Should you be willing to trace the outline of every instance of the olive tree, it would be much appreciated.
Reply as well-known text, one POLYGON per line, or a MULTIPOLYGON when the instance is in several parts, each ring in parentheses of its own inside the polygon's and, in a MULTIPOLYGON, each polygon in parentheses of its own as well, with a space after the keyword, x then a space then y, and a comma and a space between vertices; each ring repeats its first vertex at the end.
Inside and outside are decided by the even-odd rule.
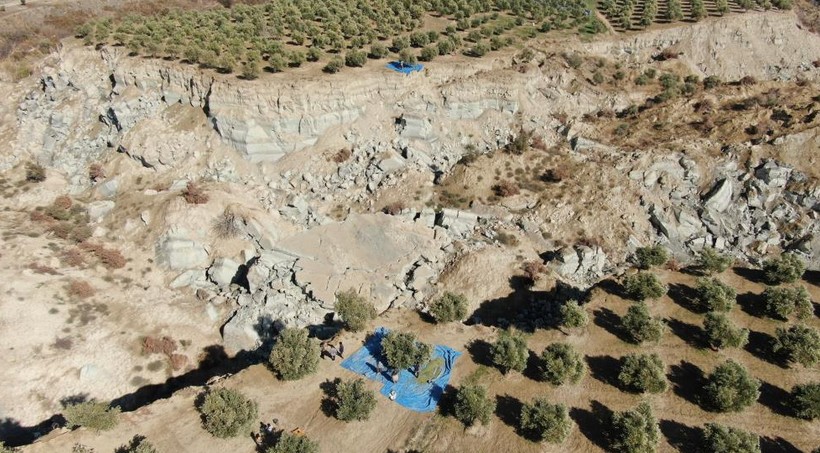
POLYGON ((660 340, 666 328, 664 322, 660 319, 651 317, 646 304, 642 302, 629 306, 627 313, 622 317, 621 322, 622 328, 632 342, 638 344, 646 342, 655 342, 660 340))
POLYGON ((620 453, 651 453, 656 451, 660 440, 660 430, 658 421, 654 416, 648 403, 642 402, 636 408, 622 412, 616 412, 612 417, 610 427, 610 448, 614 451, 620 453))
POLYGON ((777 319, 784 320, 788 319, 790 315, 794 314, 799 319, 805 319, 809 317, 813 314, 813 306, 808 292, 805 287, 801 285, 790 287, 767 287, 762 294, 766 312, 771 317, 777 319))
POLYGON ((760 382, 749 374, 746 368, 734 361, 728 360, 717 367, 708 377, 704 389, 704 401, 709 408, 717 412, 739 412, 754 403, 760 395, 760 382))
POLYGON ((266 449, 264 453, 319 453, 319 443, 303 435, 293 434, 284 431, 280 436, 275 445, 266 449))
POLYGON ((466 426, 471 426, 478 422, 484 425, 488 424, 491 416, 495 410, 496 404, 487 394, 486 388, 482 386, 470 384, 465 384, 460 386, 457 392, 454 408, 454 416, 466 426))
POLYGON ((272 369, 276 372, 280 379, 287 380, 297 380, 316 371, 320 357, 320 349, 318 344, 309 337, 307 329, 285 328, 277 337, 269 358, 269 363, 272 369))
POLYGON ((335 308, 344 323, 346 329, 353 332, 357 332, 363 330, 371 320, 375 318, 377 313, 373 303, 367 300, 355 291, 351 289, 336 294, 336 303, 335 308))
POLYGON ((739 429, 718 424, 711 423, 707 423, 703 432, 702 449, 711 453, 761 453, 759 436, 739 429))
POLYGON ((730 311, 734 306, 736 299, 736 292, 732 287, 715 278, 698 278, 695 290, 695 297, 699 306, 706 311, 730 311))
POLYGON ((623 387, 632 391, 643 393, 659 393, 667 390, 667 382, 665 374, 665 365, 657 354, 654 353, 650 354, 630 354, 623 358, 618 378, 618 380, 623 387))
POLYGON ((551 404, 546 399, 538 398, 531 403, 524 404, 521 410, 520 421, 522 430, 530 435, 535 440, 553 443, 561 443, 565 441, 571 432, 573 425, 566 406, 562 404, 551 404))
POLYGON ((467 309, 468 305, 466 297, 464 295, 447 292, 431 303, 429 309, 430 313, 438 323, 444 323, 462 320, 467 314, 467 309))
POLYGON ((208 391, 205 395, 199 408, 203 421, 203 426, 208 432, 217 437, 224 438, 234 437, 250 432, 251 427, 258 417, 258 405, 238 391, 227 388, 220 388, 208 391))
POLYGON ((627 276, 624 281, 624 288, 627 296, 637 301, 642 301, 648 298, 658 298, 666 294, 667 288, 654 273, 643 272, 640 272, 627 276))
POLYGON ((112 407, 107 403, 91 400, 67 405, 63 411, 63 415, 69 428, 84 427, 97 431, 105 431, 113 429, 119 423, 120 407, 112 407))
POLYGON ((493 363, 501 369, 504 374, 511 370, 521 372, 526 368, 527 360, 529 356, 529 351, 527 347, 526 339, 522 333, 511 329, 508 329, 501 332, 500 337, 491 345, 491 356, 493 363))
POLYGON ((158 451, 144 436, 136 435, 129 441, 129 443, 120 447, 115 450, 115 453, 158 453, 158 451))
POLYGON ((386 361, 388 366, 397 371, 409 368, 412 366, 422 366, 429 360, 432 350, 430 346, 424 343, 418 342, 414 334, 405 332, 390 331, 381 341, 382 353, 386 361))
POLYGON ((801 364, 806 367, 810 367, 820 362, 820 335, 816 329, 806 325, 793 325, 787 329, 779 327, 776 331, 776 337, 773 348, 774 352, 782 354, 788 362, 801 364))
POLYGON ((655 246, 642 247, 638 248, 635 253, 635 261, 638 267, 645 270, 655 266, 660 266, 664 264, 668 261, 668 253, 666 249, 660 245, 653 245, 655 246))
POLYGON ((587 312, 575 300, 571 300, 561 305, 559 312, 561 326, 570 329, 579 329, 588 325, 589 319, 587 312))
POLYGON ((744 346, 748 343, 749 330, 747 329, 736 327, 724 313, 711 312, 706 314, 703 325, 705 333, 705 338, 710 347, 717 350, 729 347, 739 348, 744 346))
POLYGON ((586 371, 586 366, 581 354, 574 350, 571 345, 563 343, 553 343, 546 347, 542 353, 538 365, 538 370, 542 379, 554 385, 561 385, 567 383, 575 384, 583 377, 586 371))
MULTIPOLYGON (((734 261, 730 256, 721 254, 712 248, 704 248, 700 253, 695 266, 702 272, 708 275, 712 275, 716 273, 721 273, 728 269, 734 261)), ((706 85, 705 80, 704 83, 706 85)))
POLYGON ((375 407, 377 402, 375 392, 367 388, 364 380, 360 378, 348 381, 343 381, 337 384, 335 398, 335 415, 337 419, 344 421, 351 421, 355 420, 360 421, 367 420, 375 407))
POLYGON ((812 420, 820 418, 820 382, 811 382, 813 383, 800 384, 793 387, 790 397, 790 405, 795 415, 801 418, 812 420))
POLYGON ((792 283, 800 279, 805 271, 805 264, 794 253, 786 253, 777 258, 773 258, 764 262, 763 269, 766 281, 773 285, 785 283, 792 283))

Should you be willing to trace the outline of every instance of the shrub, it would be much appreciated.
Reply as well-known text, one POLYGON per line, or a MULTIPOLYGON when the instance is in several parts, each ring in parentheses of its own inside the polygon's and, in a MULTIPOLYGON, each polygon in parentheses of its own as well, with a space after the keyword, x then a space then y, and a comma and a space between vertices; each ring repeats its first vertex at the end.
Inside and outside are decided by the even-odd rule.
POLYGON ((790 405, 796 416, 810 420, 820 418, 820 382, 814 382, 812 383, 802 384, 794 386, 791 392, 790 405))
POLYGON ((353 380, 339 383, 336 388, 335 414, 337 419, 344 421, 363 421, 368 419, 376 404, 376 399, 375 392, 366 388, 364 379, 358 378, 353 380))
POLYGON ((26 174, 25 179, 29 182, 42 182, 46 180, 46 172, 44 167, 36 163, 30 163, 26 165, 26 174))
POLYGON ((211 434, 217 437, 224 438, 235 437, 249 432, 258 415, 258 408, 256 402, 252 401, 236 390, 225 388, 221 388, 208 391, 205 395, 199 410, 202 415, 204 428, 211 434))
POLYGON ((562 404, 551 404, 545 399, 537 398, 532 403, 523 405, 521 412, 521 429, 525 432, 531 435, 533 439, 540 441, 545 441, 551 443, 562 443, 569 435, 572 429, 573 424, 569 416, 567 408, 562 404))
POLYGON ((665 391, 667 387, 667 383, 665 373, 665 365, 657 354, 653 353, 651 354, 630 354, 624 357, 618 377, 618 380, 623 387, 636 392, 643 393, 659 393, 665 391))
POLYGON ((322 57, 322 51, 318 48, 316 47, 312 47, 308 49, 306 56, 306 60, 311 62, 315 62, 319 61, 322 57))
POLYGON ((113 429, 119 423, 120 407, 112 407, 107 403, 99 402, 93 400, 67 405, 63 412, 68 428, 85 427, 97 431, 105 431, 113 429))
POLYGON ((334 74, 340 71, 344 65, 344 61, 339 57, 334 57, 324 66, 323 71, 327 73, 334 74))
POLYGON ((439 55, 437 46, 426 46, 421 49, 419 57, 419 61, 427 62, 432 61, 435 57, 439 55))
POLYGON ((648 269, 654 266, 660 266, 666 263, 669 259, 667 250, 663 247, 659 245, 653 245, 655 246, 642 247, 638 248, 635 253, 635 261, 639 268, 644 269, 648 269))
POLYGON ((252 80, 258 78, 261 72, 260 62, 260 58, 257 56, 243 63, 241 73, 242 77, 248 80, 252 80))
POLYGON ((320 358, 320 349, 317 343, 309 338, 307 329, 285 328, 278 336, 270 354, 269 361, 271 368, 276 372, 280 379, 287 380, 296 380, 315 372, 320 358))
POLYGON ((708 344, 714 349, 722 349, 728 347, 732 347, 739 348, 745 346, 748 341, 749 330, 737 327, 730 321, 726 315, 722 313, 711 312, 706 314, 704 321, 705 338, 708 344))
POLYGON ((709 409, 719 412, 739 412, 754 403, 760 395, 760 382, 749 374, 745 367, 732 360, 728 360, 716 368, 708 377, 704 389, 704 401, 709 409))
POLYGON ((553 343, 545 348, 540 357, 538 368, 539 373, 542 379, 554 385, 561 385, 567 383, 577 384, 586 372, 586 366, 581 354, 574 350, 571 345, 563 343, 553 343))
POLYGON ((381 341, 382 353, 389 367, 396 371, 406 369, 412 366, 416 366, 420 367, 429 361, 432 350, 430 346, 424 343, 418 342, 414 334, 405 332, 390 331, 381 341))
MULTIPOLYGON (((72 448, 71 452, 74 453, 95 453, 94 449, 85 445, 79 443, 75 443, 72 448)), ((8 453, 1 450, 0 450, 0 453, 8 453)), ((18 450, 11 450, 15 452, 18 450)))
POLYGON ((115 450, 115 453, 158 453, 158 451, 144 436, 136 435, 130 440, 129 443, 120 447, 115 450))
POLYGON ((803 325, 794 325, 787 329, 781 328, 776 329, 776 339, 773 348, 774 352, 782 354, 787 361, 791 363, 799 363, 806 367, 810 367, 820 362, 820 335, 817 330, 809 326, 803 325))
POLYGON ((784 283, 792 283, 800 279, 805 271, 805 265, 794 253, 786 253, 777 258, 770 259, 765 262, 763 268, 766 281, 773 285, 778 285, 784 283))
POLYGON ((532 285, 541 279, 542 275, 548 272, 546 267, 542 261, 527 261, 522 264, 522 269, 525 275, 532 285))
POLYGON ((703 83, 705 89, 712 89, 717 87, 721 85, 722 83, 721 79, 719 77, 715 76, 706 76, 708 77, 704 78, 703 83))
POLYGON ((525 337, 519 332, 508 329, 501 332, 500 336, 491 347, 491 355, 493 363, 501 369, 504 374, 511 370, 521 372, 526 368, 527 361, 529 354, 525 337))
POLYGON ((484 425, 488 424, 491 416, 495 410, 496 404, 493 400, 488 397, 486 388, 476 385, 465 384, 460 386, 457 392, 454 408, 454 414, 457 419, 467 426, 471 426, 478 422, 484 425))
POLYGON ((352 67, 363 67, 367 60, 367 55, 364 51, 350 50, 345 56, 345 65, 352 67))
POLYGON ((391 47, 396 51, 400 51, 404 50, 410 46, 410 39, 406 36, 400 36, 393 38, 391 47))
POLYGON ((660 438, 660 432, 659 423, 652 413, 651 408, 646 402, 642 402, 634 409, 613 414, 610 429, 610 448, 614 451, 620 453, 648 453, 656 451, 660 438))
POLYGON ((516 195, 520 193, 520 189, 518 185, 512 181, 504 180, 499 183, 494 185, 492 189, 495 194, 500 197, 507 197, 516 195))
POLYGON ((589 318, 587 312, 574 300, 570 300, 561 306, 559 313, 561 326, 570 329, 578 329, 588 326, 589 318))
POLYGON ((380 43, 375 43, 371 45, 369 57, 375 59, 379 59, 384 58, 389 55, 389 51, 386 46, 380 43))
POLYGON ((444 295, 432 302, 429 308, 432 315, 438 323, 444 323, 462 320, 467 314, 467 308, 468 304, 465 296, 460 294, 455 294, 447 291, 444 295))
POLYGON ((218 238, 227 239, 238 237, 242 232, 242 228, 245 221, 244 217, 231 208, 227 206, 223 211, 214 221, 212 229, 218 238))
POLYGON ((695 290, 695 297, 699 306, 706 311, 721 311, 723 312, 730 311, 734 305, 736 300, 736 293, 734 289, 728 285, 715 278, 698 278, 695 290))
POLYGON ((209 198, 202 188, 197 184, 193 182, 189 182, 186 187, 182 192, 182 195, 186 202, 190 204, 204 204, 208 202, 209 198))
POLYGON ((353 332, 357 332, 362 330, 367 327, 368 323, 378 315, 372 302, 366 300, 352 289, 336 294, 336 302, 335 309, 343 321, 346 329, 353 332))
POLYGON ((713 453, 760 453, 760 441, 757 435, 734 428, 712 423, 707 423, 703 432, 703 441, 702 446, 704 450, 713 453))
POLYGON ((730 256, 720 254, 714 248, 704 248, 700 253, 696 266, 700 270, 708 275, 711 275, 715 273, 721 273, 728 269, 734 261, 730 256))
POLYGON ((319 444, 316 442, 303 435, 299 435, 283 432, 274 446, 267 449, 264 453, 319 453, 319 444))
POLYGON ((94 288, 87 282, 82 280, 72 280, 69 284, 67 291, 70 296, 79 298, 83 299, 94 296, 96 292, 94 288))
POLYGON ((648 272, 640 272, 627 276, 624 281, 624 285, 625 293, 631 298, 637 301, 642 301, 648 298, 658 298, 666 294, 667 290, 666 286, 662 283, 656 275, 648 272))
POLYGON ((641 302, 631 306, 621 320, 621 324, 624 331, 633 342, 637 344, 645 342, 656 342, 660 340, 665 330, 665 325, 662 320, 651 317, 645 303, 641 302))
POLYGON ((399 52, 399 63, 404 64, 411 65, 416 63, 417 59, 414 53, 409 49, 405 48, 399 52))
POLYGON ((805 319, 809 317, 813 314, 813 306, 808 292, 804 286, 801 285, 792 287, 767 287, 762 294, 768 316, 778 319, 784 320, 788 319, 790 315, 795 314, 798 319, 805 319))

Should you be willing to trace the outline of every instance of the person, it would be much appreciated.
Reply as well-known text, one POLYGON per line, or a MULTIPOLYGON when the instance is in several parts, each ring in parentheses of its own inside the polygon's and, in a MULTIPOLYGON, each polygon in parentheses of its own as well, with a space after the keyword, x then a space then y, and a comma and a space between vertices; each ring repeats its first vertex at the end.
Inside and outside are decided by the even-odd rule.
POLYGON ((339 355, 339 353, 337 349, 333 346, 332 345, 328 347, 328 353, 330 357, 334 362, 335 360, 337 355, 339 355))
POLYGON ((395 389, 392 389, 389 394, 389 398, 391 401, 395 401, 397 397, 397 393, 396 393, 395 389))
POLYGON ((379 375, 383 373, 384 372, 384 368, 382 366, 381 361, 377 360, 376 363, 376 371, 379 375))
POLYGON ((340 341, 337 350, 338 348, 338 353, 340 358, 344 359, 344 355, 343 357, 344 351, 344 347, 342 342, 340 341))
POLYGON ((272 434, 274 430, 274 428, 273 424, 267 424, 266 426, 266 430, 268 434, 272 434))

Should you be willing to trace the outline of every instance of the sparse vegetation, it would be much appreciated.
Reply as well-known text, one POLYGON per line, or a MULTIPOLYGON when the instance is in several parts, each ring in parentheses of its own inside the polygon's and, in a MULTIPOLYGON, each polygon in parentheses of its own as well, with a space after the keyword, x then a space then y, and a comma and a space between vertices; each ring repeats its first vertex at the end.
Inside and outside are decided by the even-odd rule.
POLYGON ((366 388, 365 380, 358 378, 348 381, 342 381, 336 386, 335 413, 336 418, 343 421, 363 421, 368 419, 376 405, 376 399, 375 392, 366 388))
POLYGON ((186 187, 181 194, 187 203, 192 204, 204 204, 209 201, 209 197, 205 192, 198 184, 193 182, 189 182, 186 187))
POLYGON ((579 382, 586 372, 586 366, 582 355, 576 351, 571 345, 564 343, 553 343, 545 348, 540 357, 538 368, 539 373, 542 379, 554 385, 562 385, 566 383, 575 384, 579 382))
POLYGON ((627 276, 624 281, 624 289, 626 294, 635 301, 643 301, 649 298, 655 299, 661 297, 666 294, 667 288, 655 274, 647 272, 640 272, 627 276))
POLYGON ((508 329, 501 332, 498 338, 491 346, 491 354, 493 363, 501 369, 505 374, 510 371, 523 371, 526 367, 529 351, 527 347, 526 339, 522 333, 512 329, 508 329))
POLYGON ((569 435, 573 427, 573 423, 570 418, 567 408, 562 404, 551 404, 546 399, 538 398, 531 403, 526 404, 522 407, 520 419, 522 431, 526 432, 535 440, 553 443, 562 443, 569 435))
POLYGON ((760 395, 760 382, 749 374, 746 368, 731 359, 718 366, 708 377, 704 389, 704 401, 708 408, 717 412, 739 412, 754 403, 760 395))
POLYGON ((30 163, 26 165, 26 181, 31 182, 37 183, 42 182, 46 180, 46 172, 44 167, 36 163, 30 163))
POLYGON ((618 380, 623 387, 635 392, 644 393, 659 393, 667 390, 667 383, 665 373, 665 365, 657 354, 630 354, 623 358, 621 368, 618 376, 618 380))
POLYGON ((258 419, 258 408, 256 403, 235 390, 227 388, 219 388, 208 391, 205 395, 199 410, 202 415, 203 425, 208 432, 217 437, 224 438, 234 437, 249 433, 253 423, 258 419))
POLYGON ((431 303, 429 308, 431 314, 438 323, 445 323, 462 320, 467 314, 467 308, 468 306, 466 297, 460 294, 455 294, 447 291, 446 293, 431 303))
POLYGON ((269 358, 269 363, 272 369, 276 372, 280 379, 287 380, 297 380, 316 371, 320 357, 320 349, 318 344, 309 337, 306 329, 285 328, 277 337, 269 358))
POLYGON ((478 422, 484 425, 488 424, 493 413, 496 407, 495 401, 491 400, 487 394, 487 389, 479 385, 469 384, 463 384, 457 391, 454 409, 454 416, 466 426, 472 426, 478 422))
POLYGON ((367 300, 352 289, 336 294, 336 311, 342 319, 346 329, 353 332, 357 332, 366 328, 369 322, 377 317, 377 313, 373 303, 367 300))
POLYGON ((229 239, 237 237, 242 234, 242 228, 245 221, 244 217, 231 207, 226 207, 220 215, 215 220, 213 226, 214 233, 220 238, 225 239, 229 239))
POLYGON ((105 431, 113 429, 118 424, 119 420, 120 411, 119 407, 112 407, 107 403, 91 400, 67 405, 63 411, 63 415, 69 428, 84 427, 97 431, 105 431))

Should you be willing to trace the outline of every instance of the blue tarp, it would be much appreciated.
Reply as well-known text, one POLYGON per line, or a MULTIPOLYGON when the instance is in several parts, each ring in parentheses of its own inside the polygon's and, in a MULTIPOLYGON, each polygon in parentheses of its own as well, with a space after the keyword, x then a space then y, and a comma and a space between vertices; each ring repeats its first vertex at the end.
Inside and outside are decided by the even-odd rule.
POLYGON ((387 329, 381 327, 376 329, 375 334, 370 337, 365 345, 341 363, 342 367, 368 378, 384 384, 381 390, 382 395, 389 396, 391 390, 395 390, 397 395, 396 402, 409 409, 419 412, 430 412, 434 411, 449 381, 454 362, 461 353, 445 346, 436 345, 433 351, 432 358, 442 357, 444 361, 444 366, 439 376, 427 383, 418 383, 410 370, 401 370, 398 383, 393 383, 389 372, 382 361, 383 373, 377 373, 377 361, 381 354, 381 340, 388 333, 387 329))
POLYGON ((423 64, 409 64, 403 63, 396 61, 392 61, 386 65, 389 69, 405 74, 409 74, 413 72, 421 71, 423 68, 423 64))

